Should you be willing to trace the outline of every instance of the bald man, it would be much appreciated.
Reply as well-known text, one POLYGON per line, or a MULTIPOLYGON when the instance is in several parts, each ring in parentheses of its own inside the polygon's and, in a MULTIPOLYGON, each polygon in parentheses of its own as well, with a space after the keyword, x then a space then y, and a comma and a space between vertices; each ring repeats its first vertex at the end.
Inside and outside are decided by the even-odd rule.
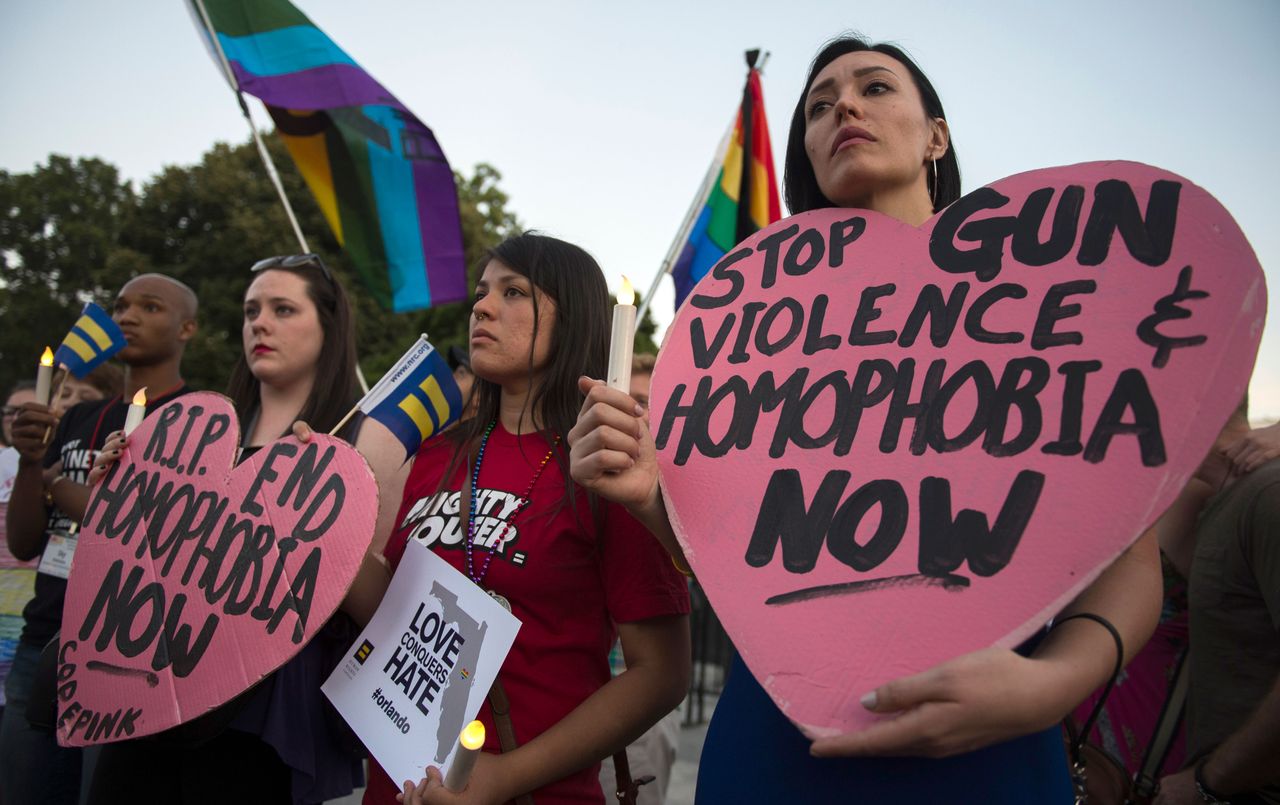
POLYGON ((35 596, 24 610, 24 628, 5 687, 6 705, 0 724, 0 800, 9 805, 32 803, 77 803, 80 792, 82 751, 58 747, 53 732, 31 725, 25 715, 40 652, 59 631, 68 574, 77 543, 76 531, 89 496, 86 476, 108 435, 123 427, 129 401, 137 390, 146 386, 149 412, 187 391, 179 370, 186 343, 196 334, 197 295, 186 285, 162 274, 145 274, 130 280, 117 295, 111 314, 124 333, 127 345, 117 355, 126 366, 123 395, 74 405, 58 418, 46 406, 26 402, 12 426, 13 444, 20 454, 19 467, 6 516, 8 549, 18 560, 39 557, 35 596), (55 428, 53 437, 46 446, 44 436, 47 428, 55 428))

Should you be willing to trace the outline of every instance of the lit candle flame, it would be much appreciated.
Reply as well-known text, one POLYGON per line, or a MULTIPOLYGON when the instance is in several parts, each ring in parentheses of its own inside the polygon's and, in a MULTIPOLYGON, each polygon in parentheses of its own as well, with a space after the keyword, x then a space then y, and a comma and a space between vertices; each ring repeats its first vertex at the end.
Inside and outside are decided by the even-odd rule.
POLYGON ((146 387, 141 387, 135 394, 132 399, 132 405, 144 406, 147 404, 146 387))
POLYGON ((475 720, 467 725, 460 734, 460 742, 463 747, 470 750, 476 750, 483 746, 485 739, 485 728, 482 722, 475 720))
POLYGON ((46 346, 46 347, 40 359, 40 365, 48 367, 52 366, 54 362, 54 354, 50 347, 46 346))
POLYGON ((625 305, 633 305, 635 296, 634 289, 626 275, 623 275, 621 288, 616 296, 618 304, 625 305))

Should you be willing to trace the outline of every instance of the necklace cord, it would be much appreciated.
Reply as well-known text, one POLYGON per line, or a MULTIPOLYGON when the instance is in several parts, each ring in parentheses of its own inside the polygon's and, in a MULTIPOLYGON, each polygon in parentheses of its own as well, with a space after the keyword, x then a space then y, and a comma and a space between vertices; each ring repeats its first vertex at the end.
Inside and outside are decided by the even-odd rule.
POLYGON ((467 507, 468 513, 467 528, 464 546, 466 575, 478 586, 482 586, 494 556, 505 542, 506 537, 518 517, 531 501, 533 488, 553 456, 561 438, 558 434, 554 437, 551 447, 540 462, 511 516, 502 524, 502 529, 491 542, 479 571, 476 571, 474 555, 477 526, 476 521, 480 471, 489 439, 497 423, 496 419, 489 423, 482 437, 474 466, 470 475, 470 484, 461 491, 468 496, 467 507))

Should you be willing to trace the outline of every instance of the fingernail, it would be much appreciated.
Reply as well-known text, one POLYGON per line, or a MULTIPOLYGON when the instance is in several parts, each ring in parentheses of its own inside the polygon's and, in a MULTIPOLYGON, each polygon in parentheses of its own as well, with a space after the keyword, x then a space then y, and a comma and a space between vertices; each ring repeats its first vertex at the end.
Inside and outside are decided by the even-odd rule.
POLYGON ((863 695, 860 700, 860 704, 865 708, 869 710, 874 710, 877 702, 877 693, 873 690, 863 695))

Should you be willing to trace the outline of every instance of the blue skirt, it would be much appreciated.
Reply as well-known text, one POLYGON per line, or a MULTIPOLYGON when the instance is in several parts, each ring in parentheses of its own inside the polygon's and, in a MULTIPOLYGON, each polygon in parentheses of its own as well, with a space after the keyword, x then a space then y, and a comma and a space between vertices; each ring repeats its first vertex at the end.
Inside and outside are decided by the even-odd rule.
POLYGON ((740 659, 736 657, 709 727, 700 761, 696 799, 697 805, 721 805, 725 803, 917 803, 974 803, 1012 805, 1070 803, 1074 801, 1061 729, 1056 727, 966 754, 942 759, 914 758, 855 758, 821 759, 809 755, 810 742, 777 708, 740 659))

